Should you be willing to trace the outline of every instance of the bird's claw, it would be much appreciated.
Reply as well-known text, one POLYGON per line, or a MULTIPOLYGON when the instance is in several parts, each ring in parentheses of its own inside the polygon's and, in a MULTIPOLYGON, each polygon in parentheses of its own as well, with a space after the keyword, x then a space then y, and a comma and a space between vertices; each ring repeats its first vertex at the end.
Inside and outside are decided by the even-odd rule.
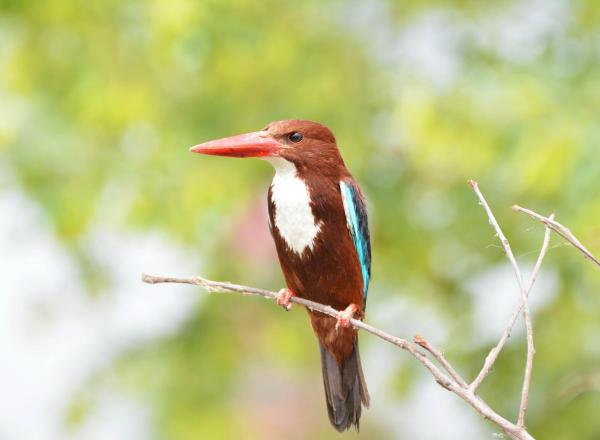
POLYGON ((291 310, 292 304, 290 300, 293 296, 296 296, 294 292, 288 288, 284 288, 280 290, 279 289, 278 295, 276 300, 277 304, 281 306, 287 311, 291 310))
POLYGON ((358 310, 358 307, 354 304, 350 304, 347 308, 340 312, 340 314, 337 319, 336 326, 337 331, 340 327, 345 328, 350 327, 350 321, 358 310))

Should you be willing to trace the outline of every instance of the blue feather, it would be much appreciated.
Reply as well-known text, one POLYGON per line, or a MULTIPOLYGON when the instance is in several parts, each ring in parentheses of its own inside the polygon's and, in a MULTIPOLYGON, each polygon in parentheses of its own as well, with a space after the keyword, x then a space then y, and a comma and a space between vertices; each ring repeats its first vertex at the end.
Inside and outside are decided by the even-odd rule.
POLYGON ((340 186, 346 217, 347 223, 360 263, 362 274, 364 290, 364 297, 366 301, 371 271, 371 257, 370 240, 367 217, 366 208, 358 190, 354 182, 346 181, 341 181, 340 186))

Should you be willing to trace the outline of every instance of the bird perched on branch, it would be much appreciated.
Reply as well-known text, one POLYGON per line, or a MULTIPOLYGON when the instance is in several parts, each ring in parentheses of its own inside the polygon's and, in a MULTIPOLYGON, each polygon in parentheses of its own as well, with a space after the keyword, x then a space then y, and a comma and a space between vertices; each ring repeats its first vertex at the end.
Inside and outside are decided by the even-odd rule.
POLYGON ((369 396, 360 361, 357 331, 348 324, 351 317, 363 319, 371 270, 371 250, 366 207, 360 188, 346 168, 331 131, 321 124, 300 120, 285 120, 272 123, 258 131, 211 141, 192 147, 191 152, 231 157, 257 157, 272 163, 276 172, 268 193, 269 224, 287 286, 279 292, 278 303, 287 309, 291 306, 290 299, 294 295, 331 306, 343 313, 338 320, 315 311, 308 311, 313 329, 319 341, 324 386, 329 419, 338 432, 348 429, 353 425, 358 429, 362 405, 369 407, 369 396))

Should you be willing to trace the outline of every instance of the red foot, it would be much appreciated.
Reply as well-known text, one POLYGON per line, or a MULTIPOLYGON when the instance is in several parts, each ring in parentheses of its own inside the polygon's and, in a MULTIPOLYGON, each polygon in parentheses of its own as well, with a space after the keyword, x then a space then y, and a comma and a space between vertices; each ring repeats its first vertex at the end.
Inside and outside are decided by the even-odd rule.
POLYGON ((347 328, 350 326, 350 320, 358 310, 358 307, 354 304, 350 304, 345 310, 341 312, 336 324, 336 329, 337 331, 340 327, 347 328))
POLYGON ((291 297, 296 296, 296 295, 293 291, 288 288, 283 288, 278 292, 278 296, 276 300, 277 304, 281 306, 287 311, 291 310, 292 305, 291 300, 290 302, 291 297))

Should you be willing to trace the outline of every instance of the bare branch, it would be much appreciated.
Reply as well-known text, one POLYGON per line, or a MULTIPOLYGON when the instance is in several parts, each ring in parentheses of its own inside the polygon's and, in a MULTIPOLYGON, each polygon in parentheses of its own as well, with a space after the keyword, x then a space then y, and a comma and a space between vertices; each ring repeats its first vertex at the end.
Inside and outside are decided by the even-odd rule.
POLYGON ((452 366, 446 359, 441 351, 430 344, 426 339, 419 335, 416 335, 413 339, 414 342, 431 353, 438 361, 446 371, 450 374, 457 384, 464 388, 468 387, 468 385, 456 370, 452 366))
MULTIPOLYGON (((530 277, 528 288, 528 293, 530 292, 536 280, 540 270, 542 262, 548 249, 550 240, 551 229, 547 227, 544 236, 542 247, 537 260, 536 261, 534 268, 530 277)), ((551 214, 549 219, 553 219, 555 214, 551 214)))
MULTIPOLYGON (((472 383, 468 384, 448 361, 440 350, 433 346, 423 337, 416 335, 413 342, 394 336, 364 322, 353 318, 348 321, 353 327, 370 333, 408 352, 426 368, 440 386, 460 397, 478 413, 501 428, 508 437, 519 440, 534 440, 524 427, 528 402, 533 362, 535 351, 533 340, 533 332, 528 300, 529 295, 536 280, 549 245, 551 230, 557 233, 582 252, 585 257, 600 267, 600 261, 589 252, 566 227, 554 220, 554 214, 545 217, 525 208, 515 205, 514 210, 525 213, 546 225, 543 244, 526 288, 522 274, 509 244, 489 206, 475 181, 470 179, 469 183, 485 210, 490 223, 495 230, 514 272, 520 292, 520 300, 513 312, 499 341, 486 358, 482 368, 472 383), (490 408, 475 392, 489 373, 509 337, 520 312, 523 312, 527 336, 527 355, 517 423, 512 423, 490 408), (419 347, 432 355, 442 368, 441 370, 419 347)), ((224 282, 211 281, 200 277, 167 277, 142 274, 142 281, 149 284, 166 283, 180 283, 198 285, 210 292, 231 292, 245 295, 260 296, 271 299, 277 299, 278 294, 267 290, 224 282)), ((342 312, 329 306, 311 301, 294 295, 290 300, 311 310, 339 319, 342 312)))
MULTIPOLYGON (((408 352, 426 368, 441 387, 457 395, 473 408, 476 412, 502 429, 506 435, 512 439, 525 440, 533 440, 524 425, 528 402, 533 362, 535 351, 533 340, 533 331, 528 301, 529 295, 536 280, 549 245, 551 229, 555 231, 582 252, 584 256, 600 267, 600 263, 573 235, 567 228, 554 220, 554 214, 546 218, 532 211, 515 205, 513 209, 527 214, 545 224, 546 228, 543 244, 527 286, 525 286, 521 272, 511 248, 488 204, 478 187, 477 182, 470 179, 469 183, 485 210, 490 223, 495 230, 514 272, 520 292, 520 300, 513 312, 499 341, 486 357, 483 367, 471 384, 467 383, 444 356, 442 352, 420 336, 415 336, 412 342, 387 333, 362 321, 353 318, 348 322, 355 328, 368 332, 408 352), (517 318, 522 311, 524 317, 527 336, 527 355, 517 423, 512 423, 490 408, 476 393, 478 388, 489 372, 509 338, 517 318), (437 366, 425 352, 429 352, 442 368, 437 366), (420 351, 419 347, 427 351, 420 351)), ((211 292, 230 292, 276 299, 278 294, 271 291, 225 282, 212 281, 199 277, 188 277, 184 278, 155 276, 144 274, 141 279, 148 284, 167 283, 182 283, 200 286, 211 292)), ((337 319, 343 313, 329 306, 295 296, 289 300, 311 310, 326 314, 337 319)))
POLYGON ((579 241, 571 232, 567 227, 555 221, 551 218, 545 217, 529 209, 517 205, 513 205, 513 210, 524 213, 546 225, 549 228, 553 230, 580 251, 584 257, 593 262, 596 266, 600 267, 600 261, 588 250, 579 241))
MULTIPOLYGON (((519 409, 518 422, 518 426, 524 426, 526 413, 528 406, 529 393, 533 363, 533 357, 536 351, 530 352, 528 351, 521 396, 521 401, 519 409)), ((541 250, 531 275, 530 281, 527 289, 525 301, 527 300, 540 270, 542 261, 547 251, 549 245, 551 229, 546 227, 544 238, 541 250)), ((549 218, 551 220, 555 217, 552 213, 549 218)))
MULTIPOLYGON (((256 296, 260 296, 271 299, 277 299, 277 293, 266 290, 224 282, 208 280, 197 276, 191 277, 167 277, 142 274, 142 281, 149 284, 168 283, 180 283, 197 285, 203 287, 210 292, 214 292, 225 293, 229 292, 240 293, 244 295, 256 296)), ((430 362, 423 353, 419 352, 417 346, 413 343, 407 340, 393 336, 367 324, 357 319, 352 318, 348 321, 353 327, 364 330, 413 354, 417 353, 425 358, 430 362)), ((338 319, 340 316, 341 312, 329 306, 318 303, 296 296, 292 296, 289 301, 299 304, 311 310, 320 312, 338 319)), ((442 380, 445 384, 449 380, 442 380)), ((433 364, 433 368, 438 369, 433 364)))
MULTIPOLYGON (((489 372, 510 336, 515 323, 523 308, 522 298, 515 308, 509 320, 509 322, 496 346, 492 349, 486 358, 483 366, 480 372, 474 382, 476 384, 475 388, 477 388, 481 382, 489 372)), ((543 260, 548 248, 550 236, 548 229, 547 228, 542 247, 533 270, 527 290, 528 296, 534 284, 540 269, 543 260)))
MULTIPOLYGON (((534 440, 525 428, 513 423, 496 413, 479 397, 467 387, 465 383, 444 358, 440 351, 432 346, 422 338, 417 336, 418 344, 409 341, 392 335, 357 319, 350 319, 349 323, 355 328, 368 332, 408 352, 420 362, 430 373, 438 384, 447 390, 457 395, 478 412, 481 416, 497 425, 512 439, 519 440, 534 440), (449 368, 452 372, 450 377, 443 372, 422 352, 417 348, 421 345, 435 356, 445 368, 449 368)), ((149 284, 168 283, 180 283, 196 285, 200 286, 211 292, 232 292, 244 295, 260 296, 271 299, 276 299, 277 294, 271 291, 224 282, 211 281, 200 277, 167 277, 142 274, 142 281, 149 284)), ((304 306, 312 310, 326 314, 335 318, 339 317, 341 312, 331 307, 295 296, 290 301, 304 306)))
MULTIPOLYGON (((523 310, 527 336, 527 350, 526 371, 529 370, 529 377, 526 373, 526 390, 528 393, 529 387, 529 382, 533 359, 535 352, 532 323, 527 299, 528 291, 524 286, 523 277, 507 239, 503 233, 483 195, 479 190, 477 182, 471 180, 468 182, 474 191, 487 214, 490 222, 497 234, 514 271, 521 296, 521 306, 523 310)), ((501 349, 495 350, 496 346, 486 358, 482 369, 470 386, 471 390, 475 391, 484 379, 495 361, 501 349)), ((526 408, 528 398, 526 395, 523 401, 526 408)), ((510 333, 510 329, 504 332, 507 338, 510 333)), ((513 321, 509 327, 512 328, 513 321)), ((524 408, 523 413, 527 410, 524 408)))

